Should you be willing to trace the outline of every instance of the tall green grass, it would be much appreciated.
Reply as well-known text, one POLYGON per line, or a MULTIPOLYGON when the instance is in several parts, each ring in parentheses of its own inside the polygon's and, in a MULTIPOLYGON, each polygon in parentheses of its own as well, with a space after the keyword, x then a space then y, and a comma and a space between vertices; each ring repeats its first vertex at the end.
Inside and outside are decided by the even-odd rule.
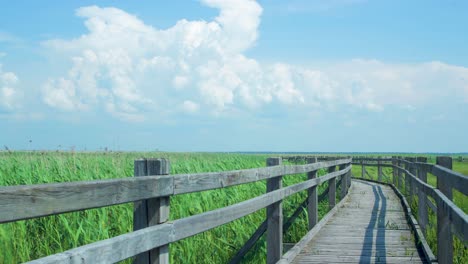
MULTIPOLYGON (((0 152, 0 186, 79 181, 85 180, 133 177, 133 160, 144 157, 168 158, 171 162, 171 174, 220 171, 264 167, 267 155, 256 155, 196 153, 113 153, 106 152, 96 153, 43 152, 0 152)), ((133 204, 119 205, 9 223, 0 225, 0 263, 15 263, 27 261, 126 233, 131 232, 133 224, 133 204)), ((225 263, 235 254, 265 218, 265 208, 255 213, 214 229, 170 245, 170 253, 171 263, 225 263)), ((170 219, 178 219, 237 203, 265 193, 266 189, 265 180, 255 183, 215 190, 175 196, 171 198, 170 219)), ((296 242, 307 232, 306 228, 307 224, 305 214, 302 215, 285 235, 285 242, 296 242)), ((265 259, 265 244, 263 238, 243 260, 247 263, 263 263, 265 259)), ((285 217, 290 216, 301 201, 305 200, 305 191, 286 199, 283 203, 285 217)), ((287 186, 305 180, 305 175, 284 176, 283 184, 287 186)), ((329 210, 326 202, 319 205, 319 213, 322 217, 329 210)), ((318 190, 323 192, 324 185, 318 190)), ((326 173, 320 170, 319 174, 326 173)))

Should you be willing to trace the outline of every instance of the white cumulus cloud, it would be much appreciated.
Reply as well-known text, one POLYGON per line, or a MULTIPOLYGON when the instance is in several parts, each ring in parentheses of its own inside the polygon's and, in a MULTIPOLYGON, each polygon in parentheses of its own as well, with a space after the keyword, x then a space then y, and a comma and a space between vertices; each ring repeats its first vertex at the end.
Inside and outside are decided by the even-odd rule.
POLYGON ((19 79, 15 73, 11 72, 4 72, 2 68, 2 64, 0 64, 0 109, 2 108, 10 111, 20 108, 21 99, 23 95, 22 91, 18 87, 19 79))
POLYGON ((64 76, 53 77, 42 85, 43 101, 50 107, 64 111, 94 111, 98 108, 124 120, 143 121, 148 113, 174 108, 175 113, 178 107, 188 113, 210 112, 217 115, 226 111, 239 109, 256 110, 267 104, 275 104, 286 109, 290 106, 331 109, 343 105, 375 111, 384 111, 388 106, 415 107, 443 98, 450 99, 457 95, 468 103, 468 69, 439 62, 431 62, 415 64, 390 64, 376 60, 351 60, 319 67, 293 65, 281 62, 266 64, 246 56, 246 51, 255 47, 263 8, 254 0, 202 0, 202 4, 219 10, 219 14, 211 21, 181 19, 171 27, 162 29, 147 24, 138 17, 116 8, 92 6, 79 8, 75 14, 83 19, 88 32, 74 39, 55 39, 44 42, 45 46, 59 55, 70 58, 71 65, 64 76))

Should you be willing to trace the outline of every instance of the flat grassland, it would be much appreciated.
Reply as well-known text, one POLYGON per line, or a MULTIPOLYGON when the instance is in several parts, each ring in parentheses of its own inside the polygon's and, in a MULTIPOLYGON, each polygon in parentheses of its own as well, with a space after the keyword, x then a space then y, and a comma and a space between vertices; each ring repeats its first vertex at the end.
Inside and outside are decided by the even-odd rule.
MULTIPOLYGON (((139 158, 168 158, 171 162, 171 174, 221 171, 264 167, 268 155, 218 153, 106 152, 84 153, 60 152, 0 152, 0 186, 18 185, 133 177, 133 161, 139 158)), ((35 259, 133 231, 133 203, 114 206, 14 222, 0 225, 0 263, 17 263, 35 259)), ((214 229, 170 245, 170 263, 227 263, 265 219, 265 208, 255 213, 214 229)), ((180 195, 171 198, 170 219, 179 219, 240 202, 265 193, 266 189, 265 181, 209 191, 180 195)), ((307 220, 303 213, 284 236, 284 242, 297 242, 306 232, 307 220)), ((265 263, 265 244, 263 238, 244 258, 244 263, 265 263)), ((305 199, 305 191, 286 199, 283 203, 285 218, 289 217, 300 203, 305 199)), ((306 178, 305 174, 284 176, 283 187, 302 181, 306 178)), ((454 162, 454 169, 468 176, 468 163, 454 162)), ((466 211, 468 204, 466 197, 454 194, 457 205, 466 211)), ((321 218, 328 210, 328 201, 322 201, 319 205, 319 214, 321 218)), ((360 176, 360 168, 355 167, 352 174, 360 176)), ((325 184, 319 187, 319 195, 327 188, 325 184)), ((465 248, 461 251, 464 256, 460 260, 468 259, 465 248)), ((322 170, 317 173, 322 176, 326 172, 322 170)))

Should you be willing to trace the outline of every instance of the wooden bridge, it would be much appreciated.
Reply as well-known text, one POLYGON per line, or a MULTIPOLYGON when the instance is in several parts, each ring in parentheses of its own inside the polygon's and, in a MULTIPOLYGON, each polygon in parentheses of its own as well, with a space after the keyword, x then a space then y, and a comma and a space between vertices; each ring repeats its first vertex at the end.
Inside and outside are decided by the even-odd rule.
POLYGON ((282 160, 299 161, 297 157, 279 158, 269 158, 265 168, 209 173, 169 175, 170 167, 167 159, 144 159, 135 161, 135 177, 109 180, 18 186, 0 187, 0 223, 126 203, 134 202, 134 232, 107 239, 32 261, 30 263, 113 263, 136 256, 134 263, 169 263, 169 244, 233 221, 266 207, 267 211, 265 220, 230 262, 238 263, 266 231, 267 254, 266 263, 453 263, 453 235, 466 246, 468 239, 468 216, 452 202, 452 189, 465 196, 468 192, 468 177, 451 170, 451 158, 437 157, 437 164, 430 164, 423 158, 338 158, 322 161, 314 157, 304 157, 304 165, 282 165, 282 160), (185 218, 169 221, 170 196, 220 188, 249 183, 266 179, 267 192, 250 200, 185 218), (307 211, 309 232, 295 245, 283 245, 283 235, 302 211, 307 211), (301 191, 307 192, 307 198, 288 219, 283 219, 282 200, 301 191), (431 228, 430 213, 436 215, 437 252, 435 256, 426 241, 425 234, 431 228), (286 175, 307 173, 307 180, 287 187, 282 187, 282 177, 286 175), (318 202, 327 198, 330 210, 320 221, 318 215, 318 202), (351 164, 361 167, 360 179, 351 180, 351 164), (437 188, 427 184, 428 172, 437 178, 437 188), (377 178, 373 178, 365 168, 370 166, 377 168, 377 178), (327 183, 326 193, 318 195, 318 186, 327 183), (383 174, 383 168, 391 168, 392 175, 383 174), (327 174, 317 177, 318 170, 326 170, 327 174), (417 214, 413 214, 410 204, 417 207, 417 214))

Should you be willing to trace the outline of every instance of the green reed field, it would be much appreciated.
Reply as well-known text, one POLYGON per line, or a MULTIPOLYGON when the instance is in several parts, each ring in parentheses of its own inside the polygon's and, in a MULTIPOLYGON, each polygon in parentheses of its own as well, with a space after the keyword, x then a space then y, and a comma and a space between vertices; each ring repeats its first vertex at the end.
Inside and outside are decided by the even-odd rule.
MULTIPOLYGON (((138 158, 168 158, 171 162, 171 174, 220 171, 264 167, 268 156, 260 155, 190 153, 114 153, 110 152, 90 153, 48 152, 0 152, 0 186, 35 184, 129 177, 133 177, 133 161, 138 158)), ((119 205, 15 222, 0 225, 0 263, 15 263, 27 261, 126 233, 131 232, 133 225, 133 204, 119 205)), ((214 229, 170 245, 170 253, 171 263, 225 263, 235 254, 265 218, 265 208, 255 213, 214 229)), ((170 219, 176 219, 186 217, 240 202, 265 193, 266 189, 265 181, 222 189, 176 196, 171 198, 170 219)), ((306 218, 303 213, 285 236, 285 242, 297 242, 306 232, 306 218)), ((263 263, 265 259, 264 237, 245 258, 245 263, 263 263)), ((305 192, 301 192, 283 201, 285 218, 290 216, 298 205, 305 199, 305 192)), ((284 176, 283 185, 287 186, 305 180, 305 175, 284 176)), ((328 206, 327 201, 320 203, 319 213, 322 217, 326 213, 328 206)), ((319 194, 327 187, 320 186, 319 194)), ((319 171, 319 175, 324 175, 325 171, 319 171)))

